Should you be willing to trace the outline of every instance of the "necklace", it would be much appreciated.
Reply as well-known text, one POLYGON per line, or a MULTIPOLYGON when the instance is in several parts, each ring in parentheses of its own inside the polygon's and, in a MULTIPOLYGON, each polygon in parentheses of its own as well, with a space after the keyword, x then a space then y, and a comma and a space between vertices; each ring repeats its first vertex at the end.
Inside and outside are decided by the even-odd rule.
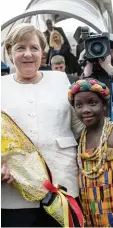
POLYGON ((92 179, 94 179, 100 176, 104 171, 104 166, 106 159, 107 148, 107 144, 108 138, 110 134, 113 127, 113 123, 111 122, 110 122, 109 118, 105 118, 104 124, 101 137, 100 136, 100 141, 99 145, 95 151, 90 155, 86 152, 86 129, 83 130, 81 135, 80 142, 78 148, 78 156, 77 154, 78 164, 80 169, 83 174, 84 175, 89 178, 92 179), (84 169, 83 168, 82 159, 86 160, 88 164, 88 161, 93 161, 97 160, 98 161, 95 167, 94 167, 87 171, 84 169))
POLYGON ((17 79, 16 74, 13 75, 14 80, 19 83, 22 84, 31 84, 29 83, 35 84, 37 83, 43 78, 43 74, 41 73, 34 78, 29 81, 26 80, 26 82, 23 78, 23 80, 21 79, 17 79))

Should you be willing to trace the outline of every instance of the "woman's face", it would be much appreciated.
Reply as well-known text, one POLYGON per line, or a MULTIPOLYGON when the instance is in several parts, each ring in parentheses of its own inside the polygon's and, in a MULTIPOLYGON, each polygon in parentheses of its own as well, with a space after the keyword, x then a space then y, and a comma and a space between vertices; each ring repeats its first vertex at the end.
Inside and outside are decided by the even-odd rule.
POLYGON ((35 76, 37 76, 36 75, 41 63, 42 52, 39 40, 37 36, 36 35, 32 35, 31 37, 26 40, 24 40, 15 44, 12 48, 11 52, 11 56, 15 67, 16 69, 17 74, 21 75, 21 77, 26 78, 31 78, 35 76))
POLYGON ((53 35, 53 41, 56 42, 61 40, 59 34, 55 33, 53 35))
POLYGON ((103 120, 104 115, 105 107, 102 100, 96 93, 88 91, 89 92, 81 92, 76 94, 74 98, 74 105, 76 113, 78 117, 83 123, 86 127, 92 127, 98 124, 99 124, 100 121, 103 120))

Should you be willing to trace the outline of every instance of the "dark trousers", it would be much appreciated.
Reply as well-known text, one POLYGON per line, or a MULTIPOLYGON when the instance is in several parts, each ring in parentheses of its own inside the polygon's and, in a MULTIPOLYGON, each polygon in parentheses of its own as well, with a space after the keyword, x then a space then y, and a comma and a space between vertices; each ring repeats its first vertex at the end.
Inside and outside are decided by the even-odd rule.
MULTIPOLYGON (((48 214, 46 212, 41 206, 40 208, 22 209, 2 209, 1 212, 1 227, 61 227, 61 225, 54 219, 48 214)), ((76 227, 80 227, 77 217, 76 218, 76 215, 74 219, 76 223, 76 227)), ((77 201, 79 204, 78 200, 77 198, 77 201)))
POLYGON ((31 208, 29 209, 2 209, 1 212, 1 227, 61 227, 59 223, 49 215, 46 212, 43 208, 31 208))

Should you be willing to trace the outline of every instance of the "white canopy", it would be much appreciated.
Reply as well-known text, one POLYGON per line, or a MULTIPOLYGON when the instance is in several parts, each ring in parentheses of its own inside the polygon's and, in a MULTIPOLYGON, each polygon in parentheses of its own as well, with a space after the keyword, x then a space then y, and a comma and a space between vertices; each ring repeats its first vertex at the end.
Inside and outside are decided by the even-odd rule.
POLYGON ((5 54, 3 43, 4 39, 14 26, 20 23, 27 22, 33 24, 35 24, 39 29, 43 31, 46 29, 45 24, 46 19, 51 18, 55 23, 64 19, 69 18, 74 18, 85 23, 99 33, 103 31, 106 32, 111 32, 112 34, 113 24, 113 20, 112 7, 111 0, 32 0, 28 5, 26 8, 25 12, 13 18, 2 25, 1 42, 2 40, 2 60, 6 63, 11 64, 8 59, 6 53, 5 54))

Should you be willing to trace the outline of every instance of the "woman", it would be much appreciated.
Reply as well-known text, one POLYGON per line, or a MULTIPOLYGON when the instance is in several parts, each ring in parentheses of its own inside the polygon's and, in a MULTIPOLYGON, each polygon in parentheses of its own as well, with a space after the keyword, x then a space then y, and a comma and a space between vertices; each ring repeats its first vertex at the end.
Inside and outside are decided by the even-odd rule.
MULTIPOLYGON (((13 120, 39 149, 51 171, 53 176, 53 184, 58 184, 66 187, 69 194, 75 197, 78 197, 78 187, 77 176, 78 170, 75 162, 76 158, 76 150, 75 148, 76 144, 71 127, 71 120, 74 127, 74 132, 79 133, 82 127, 82 126, 76 117, 74 117, 73 111, 67 100, 67 90, 69 83, 65 73, 48 71, 40 72, 39 70, 42 54, 45 48, 45 41, 41 32, 31 25, 27 24, 21 24, 13 29, 4 42, 8 54, 15 67, 16 71, 15 74, 3 77, 2 82, 2 110, 8 114, 13 120)), ((51 217, 47 215, 37 202, 32 203, 25 200, 22 197, 12 186, 7 184, 12 182, 12 178, 6 164, 1 168, 4 169, 4 174, 2 177, 2 226, 6 227, 9 226, 25 226, 31 227, 46 226, 50 227, 60 226, 51 217)))
POLYGON ((68 44, 64 43, 63 37, 61 36, 59 32, 54 30, 51 34, 50 39, 50 48, 48 54, 48 58, 47 62, 50 63, 52 57, 56 55, 60 55, 64 57, 65 58, 66 66, 66 73, 70 73, 69 74, 77 72, 78 68, 78 64, 75 56, 71 53, 70 46, 68 44))
POLYGON ((76 113, 79 118, 83 123, 85 127, 81 135, 78 148, 78 163, 80 170, 79 180, 80 194, 86 220, 86 227, 113 227, 113 123, 108 118, 104 117, 104 113, 107 105, 110 99, 110 92, 106 85, 94 79, 87 79, 85 80, 80 80, 73 84, 69 91, 69 99, 70 103, 74 106, 76 113))

